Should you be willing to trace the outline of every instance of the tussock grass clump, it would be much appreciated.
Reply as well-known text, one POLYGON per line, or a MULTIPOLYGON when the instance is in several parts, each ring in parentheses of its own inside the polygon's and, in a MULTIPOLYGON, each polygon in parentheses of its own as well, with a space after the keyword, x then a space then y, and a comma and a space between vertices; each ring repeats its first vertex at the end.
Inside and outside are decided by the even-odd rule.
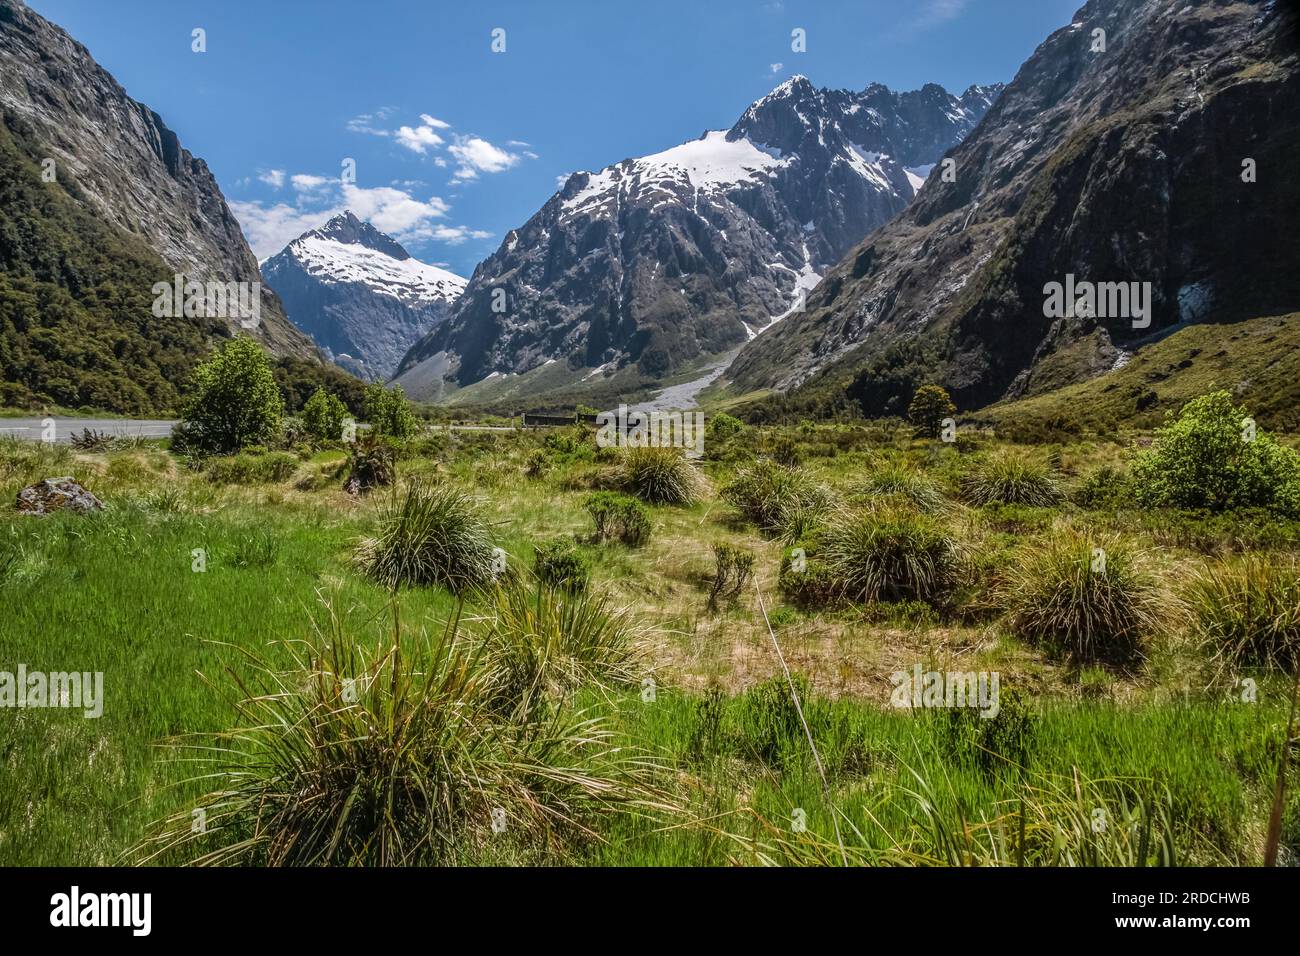
POLYGON ((41 442, 26 441, 4 436, 0 441, 0 481, 17 485, 27 485, 47 478, 68 474, 74 462, 74 456, 70 446, 41 442))
POLYGON ((740 468, 733 479, 722 488, 722 497, 765 534, 778 536, 787 541, 797 540, 811 530, 836 504, 833 493, 802 470, 783 466, 769 459, 760 459, 754 463, 740 468))
POLYGON ((953 592, 958 570, 958 551, 955 539, 929 518, 909 513, 884 511, 856 515, 828 530, 823 536, 820 554, 843 593, 849 600, 878 601, 916 600, 932 604, 947 604, 953 592))
POLYGON ((914 468, 892 461, 886 463, 871 474, 861 483, 858 491, 869 503, 880 502, 893 503, 902 501, 921 512, 930 513, 937 511, 944 504, 944 497, 938 485, 931 479, 914 468))
POLYGON ((357 557, 371 578, 387 588, 439 585, 459 596, 488 586, 494 578, 495 556, 488 525, 472 498, 452 487, 431 485, 417 479, 396 493, 380 514, 378 536, 363 543, 357 557))
POLYGON ((1023 505, 1038 507, 1050 507, 1060 502, 1062 496, 1057 483, 1046 464, 1021 454, 1003 453, 986 458, 961 480, 962 496, 970 503, 977 506, 997 503, 1023 505))
POLYGON ((1294 668, 1300 658, 1300 569, 1292 562, 1278 564, 1258 555, 1247 555, 1210 564, 1192 578, 1187 591, 1187 600, 1199 635, 1213 655, 1236 665, 1294 668))
POLYGON ((585 591, 589 585, 590 569, 586 560, 571 541, 561 539, 534 546, 534 574, 541 583, 549 587, 573 591, 585 591))
POLYGON ((652 524, 647 510, 641 502, 629 496, 615 492, 599 491, 586 498, 585 507, 595 523, 594 539, 601 542, 616 539, 631 547, 641 546, 649 540, 652 532, 652 524))
POLYGON ((1160 628, 1166 607, 1154 582, 1139 569, 1140 555, 1120 538, 1113 538, 1092 542, 1072 532, 1048 542, 1009 569, 998 596, 1008 611, 1008 622, 1013 632, 1027 641, 1047 647, 1077 664, 1104 663, 1129 664, 1141 656, 1143 641, 1160 628))
POLYGON ((545 587, 530 588, 516 580, 507 583, 493 592, 492 617, 486 621, 483 639, 487 657, 500 676, 497 696, 515 719, 532 719, 583 686, 611 687, 636 681, 645 632, 627 609, 615 608, 609 598, 589 592, 568 593, 545 587))
POLYGON ((238 730, 182 741, 182 755, 199 766, 199 779, 217 780, 216 788, 198 803, 206 816, 204 832, 194 832, 191 804, 161 824, 133 854, 138 861, 178 859, 200 865, 327 866, 397 866, 569 859, 597 833, 599 817, 631 809, 665 809, 652 785, 657 765, 619 744, 602 722, 569 712, 549 713, 545 721, 523 724, 508 720, 498 710, 503 678, 479 644, 462 638, 456 618, 430 638, 394 631, 376 650, 333 614, 328 627, 311 641, 293 645, 294 666, 282 670, 251 654, 252 672, 239 679, 238 730))
POLYGON ((649 504, 690 505, 700 500, 706 492, 706 481, 680 449, 667 447, 639 447, 631 449, 625 456, 622 467, 624 485, 629 492, 649 504))

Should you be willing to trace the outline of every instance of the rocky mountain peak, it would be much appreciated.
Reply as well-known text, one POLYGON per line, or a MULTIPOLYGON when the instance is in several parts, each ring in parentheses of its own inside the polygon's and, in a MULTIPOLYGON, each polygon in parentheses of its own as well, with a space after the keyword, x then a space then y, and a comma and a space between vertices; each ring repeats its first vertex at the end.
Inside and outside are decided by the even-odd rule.
POLYGON ((358 245, 384 254, 399 261, 410 259, 410 255, 401 244, 369 223, 361 220, 350 210, 346 210, 328 221, 324 226, 306 233, 301 238, 322 238, 349 245, 358 245))

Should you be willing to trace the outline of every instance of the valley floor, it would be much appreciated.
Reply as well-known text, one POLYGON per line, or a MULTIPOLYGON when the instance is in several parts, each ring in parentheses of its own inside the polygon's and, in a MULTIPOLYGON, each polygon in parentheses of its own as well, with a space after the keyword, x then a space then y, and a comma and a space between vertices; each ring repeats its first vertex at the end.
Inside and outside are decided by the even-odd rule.
MULTIPOLYGON (((1077 667, 1012 635, 991 595, 992 583, 1027 551, 1071 529, 1126 537, 1149 573, 1172 593, 1207 563, 1242 552, 1289 564, 1300 550, 1295 522, 1146 512, 1124 503, 972 507, 951 494, 971 460, 999 444, 984 436, 968 448, 939 447, 875 425, 753 430, 712 447, 702 467, 712 488, 697 505, 652 507, 653 535, 643 547, 593 543, 584 501, 618 466, 584 443, 519 432, 438 434, 411 444, 400 473, 464 487, 478 496, 512 565, 525 574, 541 541, 574 540, 593 568, 591 588, 650 627, 640 683, 579 691, 572 703, 663 769, 659 785, 675 812, 613 815, 576 847, 503 849, 497 862, 694 865, 863 862, 903 864, 1172 862, 1255 866, 1260 863, 1290 695, 1289 677, 1264 670, 1223 671, 1181 622, 1154 635, 1137 665, 1077 667), (791 545, 762 535, 716 493, 753 454, 794 448, 804 469, 848 501, 864 476, 887 460, 913 464, 947 491, 941 520, 960 540, 975 571, 959 611, 939 611, 906 601, 801 609, 783 594, 778 577, 791 545), (1002 713, 988 722, 947 711, 893 707, 893 674, 923 671, 998 672, 1002 713), (754 552, 753 582, 714 612, 707 607, 717 542, 754 552), (816 755, 792 714, 777 645, 795 676, 816 755), (545 473, 527 478, 528 461, 542 454, 545 473)), ((375 643, 389 626, 389 595, 359 572, 354 555, 391 493, 351 496, 340 488, 343 451, 302 452, 283 479, 239 484, 187 466, 157 444, 91 454, 32 444, 0 443, 0 604, 0 670, 104 672, 103 717, 50 708, 0 711, 0 865, 101 865, 125 860, 163 816, 187 813, 208 786, 167 745, 178 736, 235 727, 236 679, 248 677, 247 652, 288 665, 290 648, 333 614, 375 643), (18 516, 7 503, 29 481, 72 474, 110 505, 102 514, 18 516)), ((1064 487, 1075 489, 1102 466, 1124 467, 1127 444, 1082 440, 1029 453, 1049 456, 1064 487)), ((400 620, 411 629, 435 634, 456 610, 456 600, 438 587, 399 591, 400 620)), ((1283 824, 1283 859, 1300 860, 1300 779, 1292 779, 1283 824)), ((466 618, 491 613, 481 600, 469 600, 466 618)))

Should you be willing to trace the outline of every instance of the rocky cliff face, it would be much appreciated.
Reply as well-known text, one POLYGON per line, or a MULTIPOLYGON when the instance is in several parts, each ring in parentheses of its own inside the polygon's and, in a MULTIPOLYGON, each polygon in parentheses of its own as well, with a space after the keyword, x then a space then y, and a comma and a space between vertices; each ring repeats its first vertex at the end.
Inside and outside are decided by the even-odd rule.
POLYGON ((1178 324, 1293 312, 1300 304, 1300 258, 1292 241, 1300 187, 1291 173, 1300 120, 1294 12, 1265 0, 1092 0, 1030 57, 973 134, 953 150, 954 182, 933 175, 907 212, 854 249, 811 294, 807 309, 743 349, 727 374, 736 390, 768 388, 810 396, 846 393, 870 414, 901 413, 916 386, 932 380, 947 385, 963 408, 1056 387, 1106 372, 1148 337, 1178 324), (1069 282, 1150 284, 1152 306, 1146 318, 1083 307, 1061 316, 1045 314, 1046 288, 1069 282))
MULTIPOLYGON (((202 282, 258 282, 260 278, 254 257, 206 164, 183 148, 176 136, 151 109, 129 97, 112 76, 94 61, 86 48, 17 0, 0 0, 0 105, 11 128, 22 136, 27 153, 52 159, 59 183, 76 191, 76 198, 112 227, 155 251, 169 268, 202 282)), ((259 327, 252 332, 276 354, 315 356, 310 341, 289 323, 275 294, 263 285, 259 327)), ((232 331, 239 328, 238 317, 228 323, 232 331)))
POLYGON ((734 126, 649 156, 624 161, 595 173, 579 172, 477 269, 451 318, 415 346, 401 363, 399 380, 414 394, 437 393, 444 378, 460 386, 563 362, 571 384, 619 375, 629 387, 663 378, 691 362, 735 348, 796 309, 803 295, 846 250, 908 205, 939 155, 975 127, 1001 89, 975 86, 958 98, 936 86, 898 95, 876 84, 861 92, 816 89, 805 77, 794 77, 751 106, 734 126))
POLYGON ((292 322, 311 337, 330 359, 365 379, 391 378, 408 349, 446 317, 465 287, 466 279, 413 258, 398 242, 348 212, 339 215, 321 228, 307 232, 261 264, 262 276, 280 297, 292 322))

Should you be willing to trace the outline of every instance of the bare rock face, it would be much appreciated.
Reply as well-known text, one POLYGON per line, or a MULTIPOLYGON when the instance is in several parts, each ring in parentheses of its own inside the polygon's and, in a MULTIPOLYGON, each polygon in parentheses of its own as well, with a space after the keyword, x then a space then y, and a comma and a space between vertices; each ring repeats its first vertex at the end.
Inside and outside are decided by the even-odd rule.
POLYGON ((803 296, 849 248, 906 207, 940 155, 974 129, 1001 91, 1001 85, 970 88, 959 98, 934 85, 899 94, 877 84, 860 91, 820 89, 796 75, 750 106, 734 125, 649 156, 628 159, 596 172, 575 172, 525 225, 508 233, 499 249, 479 265, 448 319, 412 347, 399 366, 397 380, 416 398, 439 394, 444 382, 461 388, 498 376, 523 375, 546 366, 558 389, 618 375, 621 381, 657 382, 696 360, 735 349, 796 309, 803 296))
POLYGON ((20 513, 41 516, 64 510, 82 513, 104 510, 105 504, 70 476, 46 479, 22 489, 17 495, 17 508, 20 513))
POLYGON ((1300 127, 1300 51, 1295 6, 1270 0, 1089 0, 1067 25, 1047 38, 1026 62, 975 131, 950 153, 952 176, 933 175, 904 213, 851 250, 808 297, 807 309, 743 348, 726 374, 735 392, 772 388, 788 403, 829 401, 839 395, 870 415, 902 414, 916 387, 939 382, 967 409, 1088 379, 1113 367, 1116 354, 1181 323, 1231 321, 1300 310, 1300 252, 1293 240, 1300 188, 1294 169, 1294 131, 1300 127), (1051 314, 1045 306, 1046 287, 1071 277, 1099 284, 1150 285, 1149 315, 1051 314))
MULTIPOLYGON (((96 63, 85 46, 17 0, 0 0, 0 108, 11 126, 24 131, 30 151, 54 159, 60 182, 74 184, 78 194, 101 217, 121 232, 144 241, 173 270, 199 282, 260 282, 257 262, 206 163, 182 147, 177 136, 152 109, 130 97, 117 81, 96 63)), ((262 284, 259 326, 251 332, 276 355, 317 356, 308 338, 290 324, 275 293, 262 284)), ((232 332, 241 332, 237 316, 229 321, 232 332)))

